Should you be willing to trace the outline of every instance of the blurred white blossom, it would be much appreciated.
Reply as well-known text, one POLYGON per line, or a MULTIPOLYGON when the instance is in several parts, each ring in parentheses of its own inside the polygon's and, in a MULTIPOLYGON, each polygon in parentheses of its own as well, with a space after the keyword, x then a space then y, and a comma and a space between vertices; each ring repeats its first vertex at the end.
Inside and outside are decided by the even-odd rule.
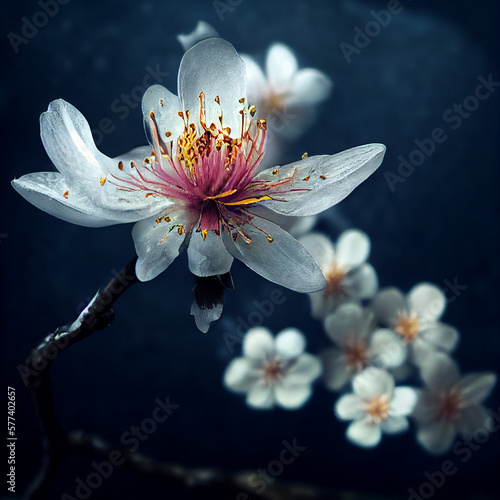
POLYGON ((369 367, 354 377, 353 382, 353 393, 340 397, 335 406, 335 413, 340 420, 354 420, 347 428, 346 436, 352 442, 360 446, 369 448, 378 445, 382 436, 382 431, 389 434, 401 433, 408 429, 408 421, 406 417, 410 414, 415 404, 417 396, 414 388, 402 386, 394 388, 394 379, 387 371, 374 367, 369 367))
POLYGON ((425 385, 424 389, 418 391, 418 399, 412 415, 418 425, 417 440, 426 450, 434 454, 442 454, 449 450, 457 434, 472 436, 477 429, 487 430, 486 421, 490 418, 485 408, 482 404, 488 397, 497 379, 496 375, 492 372, 472 373, 462 376, 455 361, 445 354, 437 351, 427 356, 420 366, 420 373, 425 385))
POLYGON ((247 404, 253 408, 268 409, 277 405, 286 409, 296 409, 305 404, 312 392, 311 383, 321 374, 321 362, 314 356, 305 352, 305 338, 301 332, 293 328, 288 328, 282 331, 274 338, 269 330, 261 327, 249 329, 243 340, 243 356, 233 359, 226 370, 224 377, 224 383, 227 388, 235 392, 247 394, 246 399, 247 404))
POLYGON ((305 246, 317 262, 325 277, 327 285, 322 291, 310 294, 312 312, 312 316, 317 319, 322 319, 335 310, 337 306, 346 301, 358 301, 373 297, 378 289, 378 280, 374 268, 366 262, 370 251, 370 240, 366 234, 358 230, 350 229, 340 235, 335 245, 325 236, 319 233, 311 233, 298 240, 305 246))

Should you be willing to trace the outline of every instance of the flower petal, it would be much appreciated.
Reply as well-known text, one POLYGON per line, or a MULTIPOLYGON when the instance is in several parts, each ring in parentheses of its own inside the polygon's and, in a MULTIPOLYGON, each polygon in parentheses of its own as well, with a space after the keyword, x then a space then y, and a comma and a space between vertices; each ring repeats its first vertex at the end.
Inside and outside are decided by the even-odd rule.
POLYGON ((295 385, 287 386, 279 384, 274 387, 274 393, 277 403, 282 407, 286 409, 296 409, 304 405, 310 397, 312 393, 312 389, 309 384, 303 385, 295 385))
POLYGON ((335 260, 335 256, 334 247, 330 239, 324 235, 319 233, 311 233, 300 238, 299 242, 304 245, 315 260, 324 273, 331 267, 335 260))
POLYGON ((413 287, 410 291, 407 297, 409 309, 417 313, 420 319, 427 321, 434 321, 440 318, 446 306, 446 299, 442 291, 434 285, 429 283, 422 283, 413 287))
POLYGON ((196 302, 197 301, 193 301, 190 311, 190 315, 194 316, 196 325, 201 332, 206 333, 208 332, 211 323, 219 320, 222 314, 223 310, 223 303, 213 305, 213 307, 200 308, 196 302))
POLYGON ((369 350, 371 361, 374 365, 384 368, 395 368, 401 366, 407 357, 408 349, 406 342, 397 334, 391 330, 387 329, 377 329, 372 335, 370 339, 370 346, 369 350))
POLYGON ((420 364, 420 375, 426 386, 435 391, 449 390, 452 387, 459 381, 460 375, 458 366, 455 361, 445 354, 443 353, 438 352, 434 353, 430 353, 420 364))
POLYGON ((395 320, 400 312, 406 311, 405 299, 402 293, 396 288, 386 288, 379 291, 370 306, 378 319, 384 326, 392 326, 395 320))
POLYGON ((273 92, 278 93, 285 92, 289 90, 292 78, 298 70, 298 65, 296 57, 290 48, 284 44, 280 43, 274 43, 269 49, 266 58, 266 71, 269 82, 273 92))
POLYGON ((292 106, 313 106, 327 99, 332 91, 333 85, 331 79, 321 71, 311 68, 305 68, 300 70, 293 76, 288 94, 287 94, 285 104, 292 106))
POLYGON ((309 384, 319 377, 323 368, 317 357, 307 353, 303 353, 298 358, 285 373, 282 380, 283 385, 296 385, 309 384))
POLYGON ((339 237, 336 244, 336 258, 338 263, 341 267, 349 270, 358 267, 366 261, 370 252, 370 240, 364 232, 352 229, 343 232, 339 237))
POLYGON ((414 387, 399 386, 394 389, 393 396, 390 402, 390 415, 396 417, 403 417, 409 415, 413 410, 417 401, 418 394, 414 387))
POLYGON ((347 439, 360 446, 368 448, 374 447, 378 445, 381 439, 381 429, 379 425, 374 423, 367 419, 362 419, 354 421, 350 424, 346 432, 347 439))
POLYGON ((181 60, 178 77, 178 91, 182 107, 184 111, 190 110, 192 116, 198 117, 200 109, 200 93, 204 93, 208 126, 217 119, 221 109, 215 100, 218 95, 223 116, 223 126, 231 128, 231 137, 238 137, 241 132, 241 116, 239 112, 242 108, 240 99, 246 97, 246 69, 244 63, 230 43, 219 38, 210 38, 201 41, 186 52, 181 60))
POLYGON ((450 352, 454 350, 458 341, 459 337, 458 331, 454 328, 448 325, 438 322, 431 322, 431 323, 424 325, 422 330, 420 331, 419 336, 434 349, 441 349, 446 352, 450 352))
POLYGON ((247 79, 247 99, 249 105, 255 105, 260 114, 260 105, 267 97, 269 90, 268 84, 264 74, 259 66, 254 59, 249 56, 241 54, 241 57, 245 64, 247 79))
POLYGON ((366 414, 365 405, 362 399, 358 396, 354 394, 347 394, 340 397, 337 401, 334 408, 335 413, 337 417, 341 420, 355 420, 363 418, 366 414))
POLYGON ((323 367, 323 378, 327 387, 331 390, 337 391, 343 387, 348 381, 352 373, 348 366, 345 353, 339 349, 331 348, 324 350, 321 356, 323 367))
POLYGON ((362 264, 362 265, 348 273, 344 277, 342 281, 342 289, 350 298, 361 300, 371 298, 376 294, 378 287, 378 278, 375 269, 369 264, 362 264))
POLYGON ((388 434, 398 434, 404 432, 409 429, 409 424, 407 419, 403 416, 390 416, 381 422, 381 426, 383 431, 388 434))
POLYGON ((138 222, 133 226, 132 234, 138 259, 136 266, 136 273, 139 280, 144 281, 148 281, 154 278, 164 271, 174 260, 178 256, 182 244, 186 236, 185 234, 181 234, 176 230, 169 231, 168 227, 162 223, 157 224, 155 218, 153 217, 138 222))
POLYGON ((457 385, 457 387, 462 395, 470 401, 479 404, 488 398, 497 380, 496 374, 491 372, 483 372, 481 373, 471 373, 466 375, 461 378, 457 385))
POLYGON ((433 422, 420 426, 417 431, 417 441, 429 452, 436 455, 445 453, 452 445, 456 434, 456 430, 454 424, 444 420, 437 422, 433 422))
POLYGON ((276 186, 281 182, 290 179, 290 181, 275 188, 275 192, 270 194, 275 200, 266 201, 264 205, 280 214, 298 216, 313 215, 323 211, 341 201, 378 168, 382 161, 386 147, 381 144, 369 144, 350 149, 332 156, 326 155, 307 157, 297 162, 281 167, 278 174, 273 175, 273 168, 264 171, 257 175, 255 180, 266 181, 276 186))
POLYGON ((333 342, 342 347, 359 339, 365 338, 368 333, 368 325, 363 310, 359 305, 352 303, 347 303, 342 305, 332 314, 328 315, 324 322, 324 327, 327 334, 333 342))
POLYGON ((249 391, 247 395, 246 401, 248 405, 254 408, 261 409, 269 409, 273 407, 275 402, 275 399, 272 386, 265 386, 258 383, 252 386, 249 391))
POLYGON ((90 199, 82 194, 79 189, 68 186, 66 179, 58 172, 39 172, 25 175, 12 181, 13 188, 28 201, 38 208, 54 216, 71 223, 89 227, 101 227, 116 224, 122 221, 114 219, 112 213, 94 205, 90 199))
POLYGON ((482 405, 471 405, 461 410, 459 419, 457 423, 458 431, 462 434, 470 436, 473 436, 476 431, 480 429, 485 430, 487 421, 490 417, 490 415, 482 405))
POLYGON ((368 367, 354 377, 353 382, 353 391, 364 400, 367 401, 382 395, 386 395, 391 396, 394 388, 394 377, 386 371, 382 369, 374 367, 368 367))
POLYGON ((240 260, 251 269, 267 279, 273 282, 298 292, 312 292, 320 290, 327 285, 320 269, 305 247, 278 226, 261 218, 254 217, 252 225, 246 224, 243 229, 251 240, 251 243, 247 243, 238 235, 234 243, 231 237, 223 233, 224 243, 228 251, 236 258, 240 260), (272 241, 267 240, 269 235, 272 241))
POLYGON ((248 392, 253 385, 257 383, 258 379, 258 375, 254 363, 247 359, 242 357, 239 357, 232 360, 225 371, 223 379, 224 385, 229 389, 235 392, 248 392))
POLYGON ((306 342, 303 334, 297 328, 288 328, 282 331, 275 337, 275 348, 278 356, 283 359, 287 359, 296 358, 304 352, 306 342))
POLYGON ((274 356, 274 339, 271 333, 268 329, 261 327, 256 327, 249 329, 243 340, 243 353, 245 357, 255 360, 266 360, 274 356))
POLYGON ((208 231, 205 240, 199 232, 192 232, 188 248, 188 259, 189 269, 194 275, 202 277, 220 275, 227 273, 230 269, 233 261, 233 258, 226 249, 222 241, 221 237, 216 235, 214 231, 208 231))
POLYGON ((182 46, 185 52, 198 42, 205 39, 219 36, 216 30, 209 24, 203 20, 199 20, 194 30, 187 34, 178 34, 177 39, 182 46))

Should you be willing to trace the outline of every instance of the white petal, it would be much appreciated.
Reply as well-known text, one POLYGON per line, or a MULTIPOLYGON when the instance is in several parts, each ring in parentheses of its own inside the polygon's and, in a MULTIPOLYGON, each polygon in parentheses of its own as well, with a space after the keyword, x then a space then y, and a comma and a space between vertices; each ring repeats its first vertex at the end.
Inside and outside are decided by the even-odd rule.
POLYGON ((458 331, 454 328, 448 325, 438 322, 432 322, 423 326, 419 336, 435 349, 441 349, 448 353, 454 350, 458 341, 459 337, 458 331))
POLYGON ((188 248, 188 256, 189 270, 197 276, 205 277, 225 274, 230 270, 233 258, 226 249, 222 241, 221 237, 216 235, 214 231, 209 231, 204 240, 200 232, 195 232, 192 233, 188 248))
POLYGON ((348 428, 346 434, 349 440, 358 445, 368 448, 374 447, 378 445, 381 439, 381 430, 380 426, 366 419, 358 420, 351 423, 348 428))
POLYGON ((249 329, 243 340, 243 353, 245 357, 256 360, 266 360, 274 356, 274 339, 271 333, 268 329, 261 327, 256 327, 249 329))
POLYGON ((292 79, 298 69, 298 65, 296 57, 289 47, 280 43, 275 43, 269 48, 266 59, 266 72, 271 87, 274 92, 279 93, 289 90, 292 79))
POLYGON ((274 393, 277 403, 282 407, 286 409, 295 409, 303 406, 312 394, 312 390, 310 385, 283 386, 279 384, 274 387, 274 393))
POLYGON ((322 370, 322 365, 318 358, 308 353, 302 353, 299 357, 285 373, 283 376, 283 385, 296 385, 311 384, 314 380, 318 378, 322 370))
POLYGON ((350 269, 358 267, 366 261, 370 252, 370 241, 367 235, 363 232, 354 229, 343 232, 338 238, 336 246, 337 260, 340 266, 346 269, 350 269))
POLYGON ((279 333, 276 337, 275 342, 275 346, 276 352, 280 358, 286 359, 295 358, 304 352, 306 342, 303 334, 297 328, 287 328, 279 333))
POLYGON ((488 398, 497 380, 496 374, 489 372, 483 372, 481 373, 473 373, 463 376, 458 383, 457 386, 463 396, 469 400, 477 404, 481 403, 488 398))
POLYGON ((353 382, 353 386, 354 392, 364 400, 367 401, 382 395, 386 395, 391 396, 394 388, 394 379, 388 372, 382 369, 374 367, 368 367, 354 377, 353 382))
POLYGON ((409 427, 408 420, 403 416, 390 416, 381 423, 382 430, 388 434, 398 434, 406 431, 409 427))
POLYGON ((97 180, 112 168, 113 162, 110 158, 104 155, 96 148, 89 125, 85 118, 75 107, 60 98, 50 103, 48 110, 41 115, 40 120, 41 138, 48 155, 58 170, 70 179, 84 179, 94 176, 97 180))
MULTIPOLYGON (((207 117, 215 117, 220 114, 220 109, 215 100, 218 95, 223 113, 223 126, 231 128, 231 137, 238 137, 241 132, 241 116, 239 112, 243 107, 238 101, 246 96, 246 69, 243 62, 231 44, 219 38, 209 38, 198 43, 186 52, 181 60, 178 77, 178 90, 183 110, 190 110, 192 117, 199 117, 200 103, 199 96, 202 91, 204 94, 207 117)), ((206 125, 210 126, 210 120, 206 125)))
POLYGON ((344 346, 349 343, 367 337, 368 333, 368 325, 363 310, 359 305, 351 303, 347 303, 342 305, 333 313, 327 316, 324 322, 324 327, 327 334, 333 342, 340 346, 344 346))
POLYGON ((169 141, 165 135, 169 131, 172 135, 170 140, 175 140, 183 133, 184 127, 184 122, 178 113, 182 110, 179 98, 173 94, 167 89, 160 85, 152 85, 145 91, 142 101, 142 109, 145 128, 149 131, 150 112, 154 113, 155 119, 160 137, 164 142, 169 141))
POLYGON ((264 74, 258 64, 254 60, 254 59, 246 55, 241 54, 241 57, 245 64, 247 79, 247 95, 248 105, 256 105, 258 114, 260 113, 259 105, 266 99, 269 92, 268 84, 264 74))
POLYGON ((200 308, 195 300, 191 305, 190 314, 194 316, 196 325, 201 332, 206 333, 208 332, 211 323, 219 320, 222 314, 223 310, 223 304, 216 304, 210 308, 200 308))
POLYGON ((345 353, 338 349, 332 348, 324 350, 321 356, 323 367, 323 378, 327 387, 332 390, 340 390, 347 382, 351 375, 351 371, 348 366, 345 353))
POLYGON ((370 350, 369 350, 372 363, 383 368, 395 368, 402 365, 407 357, 408 349, 406 342, 397 334, 391 330, 387 329, 377 329, 372 335, 370 341, 370 350))
POLYGON ((452 446, 456 433, 455 427, 452 423, 445 421, 441 421, 439 422, 434 422, 420 426, 417 432, 417 441, 429 452, 433 454, 444 454, 452 446))
POLYGON ((249 406, 260 409, 269 409, 274 406, 275 400, 273 392, 273 388, 270 386, 264 386, 258 383, 252 386, 249 391, 247 395, 246 401, 249 406))
POLYGON ((321 268, 323 272, 327 272, 334 262, 335 258, 334 247, 330 239, 324 235, 319 233, 312 233, 299 238, 299 242, 303 244, 321 268))
POLYGON ((378 287, 378 278, 375 269, 369 264, 363 264, 345 275, 342 281, 342 290, 351 298, 361 300, 371 298, 376 294, 378 287))
POLYGON ((316 69, 310 68, 306 68, 300 70, 293 76, 288 94, 286 100, 286 104, 290 105, 307 106, 313 106, 327 99, 331 92, 333 85, 331 80, 322 72, 316 69))
POLYGON ((460 375, 458 366, 455 361, 445 354, 444 353, 436 352, 428 355, 420 364, 420 375, 425 384, 434 391, 448 390, 452 387, 459 381, 460 375))
POLYGON ((70 187, 63 175, 58 172, 42 172, 25 175, 12 181, 12 185, 17 192, 36 207, 58 218, 74 224, 90 227, 102 227, 122 222, 113 218, 113 213, 94 205, 90 199, 82 194, 78 188, 70 187), (68 191, 67 198, 63 196, 68 191))
POLYGON ((419 425, 424 425, 438 420, 438 416, 441 410, 441 398, 440 394, 436 394, 428 389, 424 390, 416 389, 417 400, 412 412, 412 416, 419 425))
POLYGON ((281 167, 279 174, 273 175, 274 169, 265 170, 256 176, 255 180, 269 181, 276 183, 289 179, 293 179, 279 189, 294 190, 298 191, 284 193, 276 192, 274 196, 278 199, 287 201, 266 200, 265 205, 278 213, 297 216, 313 215, 321 212, 341 201, 378 168, 382 161, 385 151, 385 146, 380 144, 369 144, 350 149, 332 156, 327 155, 307 157, 297 162, 281 167))
POLYGON ((360 419, 366 416, 365 405, 362 399, 358 396, 354 394, 347 394, 340 397, 337 401, 334 408, 335 413, 338 418, 342 420, 355 420, 360 419))
POLYGON ((138 259, 136 266, 136 274, 140 281, 148 281, 154 278, 164 271, 174 260, 178 255, 182 244, 186 236, 185 234, 180 235, 176 229, 169 232, 167 225, 162 223, 157 224, 154 217, 137 222, 133 227, 132 234, 138 259))
POLYGON ((400 417, 409 415, 413 410, 417 401, 417 391, 412 387, 401 386, 394 389, 393 396, 390 402, 390 416, 400 417))
POLYGON ((305 247, 278 226, 261 218, 255 217, 252 222, 256 227, 249 224, 244 225, 242 229, 246 232, 251 239, 251 243, 245 242, 239 235, 235 241, 224 233, 224 244, 230 253, 250 268, 268 280, 298 292, 312 292, 320 290, 327 285, 320 269, 305 247), (267 235, 272 238, 271 242, 267 239, 267 235))
POLYGON ((384 326, 392 326, 399 313, 406 311, 405 299, 402 293, 396 288, 386 288, 379 291, 370 306, 378 319, 384 326))
POLYGON ((191 32, 187 34, 178 34, 177 39, 182 46, 185 52, 198 42, 205 39, 213 37, 218 37, 217 31, 209 24, 203 20, 199 20, 197 24, 195 29, 191 32))
POLYGON ((434 321, 440 318, 446 306, 446 299, 442 291, 434 285, 427 283, 422 283, 413 287, 410 291, 407 297, 409 309, 417 313, 420 318, 426 321, 434 321))
POLYGON ((311 305, 311 315, 314 319, 323 320, 337 308, 341 303, 345 302, 345 297, 338 297, 332 294, 326 294, 323 290, 318 292, 309 294, 311 305))
POLYGON ((240 357, 232 360, 224 373, 223 383, 229 389, 236 392, 247 392, 258 381, 254 364, 250 360, 240 357))
POLYGON ((461 410, 459 419, 457 423, 458 431, 462 434, 470 436, 473 436, 478 429, 486 430, 486 423, 490 416, 486 410, 482 405, 471 405, 461 410))

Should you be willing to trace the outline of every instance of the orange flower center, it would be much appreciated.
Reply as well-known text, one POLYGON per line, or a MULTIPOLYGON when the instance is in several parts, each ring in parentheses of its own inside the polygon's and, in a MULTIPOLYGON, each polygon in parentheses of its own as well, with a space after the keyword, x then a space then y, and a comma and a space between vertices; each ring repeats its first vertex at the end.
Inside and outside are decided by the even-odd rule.
POLYGON ((366 343, 362 342, 346 346, 345 348, 347 360, 347 366, 353 370, 358 371, 362 369, 367 366, 367 347, 366 343))
POLYGON ((374 423, 379 423, 384 420, 388 418, 389 414, 390 404, 389 397, 386 395, 382 395, 372 399, 368 402, 366 411, 374 423))
POLYGON ((418 315, 414 312, 408 313, 403 311, 400 315, 395 324, 394 331, 398 334, 402 336, 408 343, 412 342, 417 335, 419 331, 419 320, 418 315))
POLYGON ((458 414, 460 409, 464 407, 466 401, 458 389, 454 388, 447 393, 442 394, 440 397, 440 408, 437 416, 437 420, 453 421, 458 414))
POLYGON ((325 295, 330 295, 339 296, 343 294, 342 286, 342 282, 346 274, 346 272, 334 261, 330 268, 325 274, 325 278, 327 282, 327 285, 325 289, 325 295))

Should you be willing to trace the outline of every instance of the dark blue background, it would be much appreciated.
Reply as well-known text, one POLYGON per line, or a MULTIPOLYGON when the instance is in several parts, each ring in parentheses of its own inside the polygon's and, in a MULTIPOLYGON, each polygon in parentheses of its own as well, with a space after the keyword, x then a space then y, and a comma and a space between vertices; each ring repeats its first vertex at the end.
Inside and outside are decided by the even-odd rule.
MULTIPOLYGON (((131 226, 91 229, 71 225, 40 212, 15 193, 8 182, 26 173, 53 169, 39 138, 38 118, 51 100, 62 97, 80 109, 94 129, 103 118, 110 118, 115 131, 104 135, 98 147, 111 157, 145 143, 139 105, 123 121, 109 106, 141 83, 149 66, 170 73, 161 83, 175 92, 177 69, 183 52, 174 35, 191 31, 199 18, 208 21, 241 52, 256 55, 262 61, 269 43, 282 40, 296 50, 301 65, 320 68, 334 79, 335 88, 313 128, 284 152, 284 161, 296 160, 302 153, 329 154, 364 143, 381 142, 388 146, 385 161, 377 172, 320 223, 334 238, 344 224, 366 230, 373 242, 371 258, 383 286, 395 285, 405 290, 424 279, 445 287, 444 280, 456 279, 468 288, 448 307, 444 319, 462 332, 456 356, 464 371, 497 370, 500 362, 498 234, 498 117, 500 90, 496 91, 454 131, 443 119, 443 112, 474 93, 479 75, 499 82, 498 1, 401 1, 404 8, 348 65, 339 47, 340 42, 353 43, 354 27, 363 28, 372 18, 369 10, 386 8, 387 1, 266 2, 243 0, 220 19, 211 1, 70 1, 15 55, 6 34, 21 32, 23 15, 30 19, 41 7, 31 0, 1 6, 2 70, 0 93, 2 155, 1 188, 0 261, 2 272, 2 379, 17 390, 17 477, 19 490, 35 475, 41 456, 41 435, 31 400, 15 368, 44 335, 75 317, 77 310, 112 273, 134 257, 131 226), (384 171, 397 172, 399 154, 407 158, 418 139, 428 138, 436 127, 445 129, 448 139, 392 193, 384 177, 384 171)), ((300 411, 255 412, 245 407, 243 399, 224 390, 220 380, 232 355, 223 339, 224 332, 234 333, 240 317, 246 319, 255 308, 253 301, 265 301, 277 287, 236 263, 232 268, 237 290, 228 294, 223 319, 206 334, 198 332, 189 313, 193 283, 184 254, 159 279, 135 286, 117 303, 115 324, 64 353, 55 361, 52 372, 59 416, 67 429, 84 428, 118 444, 122 433, 151 415, 155 398, 168 396, 181 407, 139 449, 159 460, 195 466, 217 465, 232 470, 263 468, 280 454, 283 440, 296 440, 308 449, 281 474, 283 479, 296 480, 358 493, 358 497, 409 498, 408 487, 418 488, 426 472, 438 469, 447 457, 459 468, 433 498, 471 498, 475 491, 490 499, 497 495, 500 441, 498 431, 465 464, 455 455, 431 459, 414 442, 414 433, 386 439, 376 450, 365 451, 348 444, 344 437, 345 425, 337 422, 332 413, 333 395, 318 384, 311 402, 300 411)), ((292 325, 304 329, 312 353, 328 343, 319 322, 310 319, 308 298, 283 289, 286 299, 264 323, 275 332, 292 325)), ((118 470, 91 498, 175 498, 161 484, 118 470)), ((91 470, 89 457, 66 463, 53 498, 75 491, 75 477, 85 478, 91 470)), ((498 388, 486 405, 498 411, 500 400, 498 388)))

